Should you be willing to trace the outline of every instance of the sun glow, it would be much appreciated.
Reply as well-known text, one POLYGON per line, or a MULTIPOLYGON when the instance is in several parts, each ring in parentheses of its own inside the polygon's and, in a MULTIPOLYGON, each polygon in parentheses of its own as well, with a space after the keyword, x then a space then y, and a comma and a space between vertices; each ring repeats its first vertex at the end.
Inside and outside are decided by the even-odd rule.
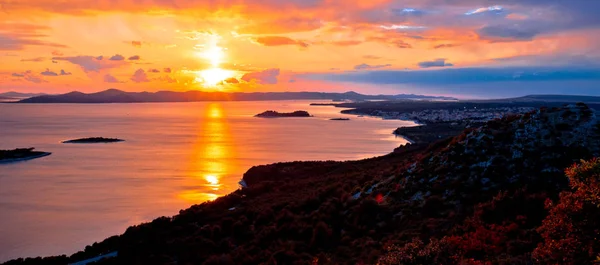
POLYGON ((217 176, 213 175, 207 175, 206 174, 205 179, 209 184, 213 185, 217 185, 219 184, 219 180, 217 176))
POLYGON ((233 76, 234 72, 220 68, 221 63, 223 63, 225 58, 225 49, 219 46, 218 43, 219 36, 212 36, 208 44, 204 46, 204 51, 199 53, 199 57, 209 62, 211 66, 211 68, 204 70, 198 72, 196 80, 202 83, 207 87, 215 87, 222 83, 225 80, 233 76))
POLYGON ((218 67, 213 68, 201 71, 197 74, 199 75, 197 79, 203 83, 205 85, 209 87, 215 87, 228 78, 232 77, 233 73, 232 71, 222 69, 218 67))

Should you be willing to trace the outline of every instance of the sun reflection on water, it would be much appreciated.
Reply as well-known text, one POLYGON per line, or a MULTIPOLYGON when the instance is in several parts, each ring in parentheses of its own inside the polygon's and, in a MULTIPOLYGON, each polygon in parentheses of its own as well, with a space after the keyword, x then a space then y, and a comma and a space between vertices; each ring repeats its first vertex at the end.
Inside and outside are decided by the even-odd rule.
POLYGON ((189 203, 194 204, 201 203, 208 200, 213 200, 222 195, 223 185, 221 179, 226 176, 228 172, 232 171, 235 164, 231 159, 233 153, 231 141, 232 137, 230 133, 228 124, 224 114, 223 109, 220 103, 211 103, 206 105, 199 122, 197 134, 197 140, 194 145, 192 155, 190 158, 189 176, 186 180, 186 185, 193 188, 185 190, 178 195, 178 197, 189 203))

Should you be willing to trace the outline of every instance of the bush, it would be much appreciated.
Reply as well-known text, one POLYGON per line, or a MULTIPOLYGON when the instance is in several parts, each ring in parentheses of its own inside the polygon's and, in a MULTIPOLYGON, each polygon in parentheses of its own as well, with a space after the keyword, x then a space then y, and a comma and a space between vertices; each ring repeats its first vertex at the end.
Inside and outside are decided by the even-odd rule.
POLYGON ((580 165, 573 166, 566 171, 572 191, 561 192, 559 201, 555 204, 548 199, 547 208, 551 210, 549 215, 538 229, 543 238, 543 242, 534 250, 533 257, 537 262, 545 264, 590 264, 596 260, 600 254, 600 241, 596 240, 600 237, 600 199, 599 195, 600 191, 599 181, 600 177, 600 160, 594 159, 588 161, 582 161, 580 165))

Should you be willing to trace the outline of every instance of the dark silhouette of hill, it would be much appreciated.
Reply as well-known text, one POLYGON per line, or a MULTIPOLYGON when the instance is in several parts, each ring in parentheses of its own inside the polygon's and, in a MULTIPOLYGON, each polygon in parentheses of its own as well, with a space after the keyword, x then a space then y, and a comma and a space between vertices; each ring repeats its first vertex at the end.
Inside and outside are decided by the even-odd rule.
POLYGON ((243 177, 245 187, 221 198, 185 209, 175 216, 158 218, 151 222, 131 227, 123 234, 89 246, 75 255, 11 261, 5 264, 66 264, 117 251, 116 257, 102 260, 98 264, 591 264, 600 252, 599 232, 600 218, 600 162, 595 160, 571 167, 582 159, 591 159, 600 155, 600 126, 596 113, 585 104, 573 104, 558 108, 543 108, 524 115, 517 115, 487 122, 481 127, 467 129, 459 135, 430 144, 416 144, 404 146, 385 156, 357 161, 292 162, 252 167, 243 177))
POLYGON ((567 95, 549 94, 547 95, 541 94, 539 95, 529 95, 521 97, 504 99, 489 100, 492 101, 497 101, 520 102, 540 102, 538 101, 547 102, 566 102, 575 103, 579 102, 590 103, 600 103, 600 96, 572 95, 567 95))
POLYGON ((182 92, 163 91, 155 92, 127 92, 115 89, 109 89, 95 93, 84 93, 76 91, 59 95, 46 95, 29 98, 19 101, 21 103, 124 103, 147 102, 183 102, 206 101, 248 101, 271 100, 386 100, 409 99, 437 99, 451 100, 454 98, 446 97, 426 96, 409 94, 389 95, 363 95, 355 92, 337 93, 313 92, 259 92, 247 93, 237 92, 233 93, 192 91, 182 92))

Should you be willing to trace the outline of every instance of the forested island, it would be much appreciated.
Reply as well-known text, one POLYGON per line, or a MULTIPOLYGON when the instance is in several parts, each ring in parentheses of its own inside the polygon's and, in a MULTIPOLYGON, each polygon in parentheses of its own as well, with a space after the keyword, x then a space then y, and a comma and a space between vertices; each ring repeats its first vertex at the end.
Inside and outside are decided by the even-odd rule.
POLYGON ((35 148, 17 148, 19 149, 7 150, 0 150, 0 163, 4 163, 21 161, 33 159, 51 155, 51 153, 49 152, 34 151, 35 148))
POLYGON ((311 115, 306 111, 296 111, 288 113, 281 113, 276 111, 270 110, 258 114, 254 116, 256 117, 267 118, 276 118, 297 117, 311 117, 311 115))
POLYGON ((61 143, 109 143, 122 142, 126 140, 115 138, 95 137, 90 137, 88 138, 84 138, 69 140, 64 141, 61 143))

